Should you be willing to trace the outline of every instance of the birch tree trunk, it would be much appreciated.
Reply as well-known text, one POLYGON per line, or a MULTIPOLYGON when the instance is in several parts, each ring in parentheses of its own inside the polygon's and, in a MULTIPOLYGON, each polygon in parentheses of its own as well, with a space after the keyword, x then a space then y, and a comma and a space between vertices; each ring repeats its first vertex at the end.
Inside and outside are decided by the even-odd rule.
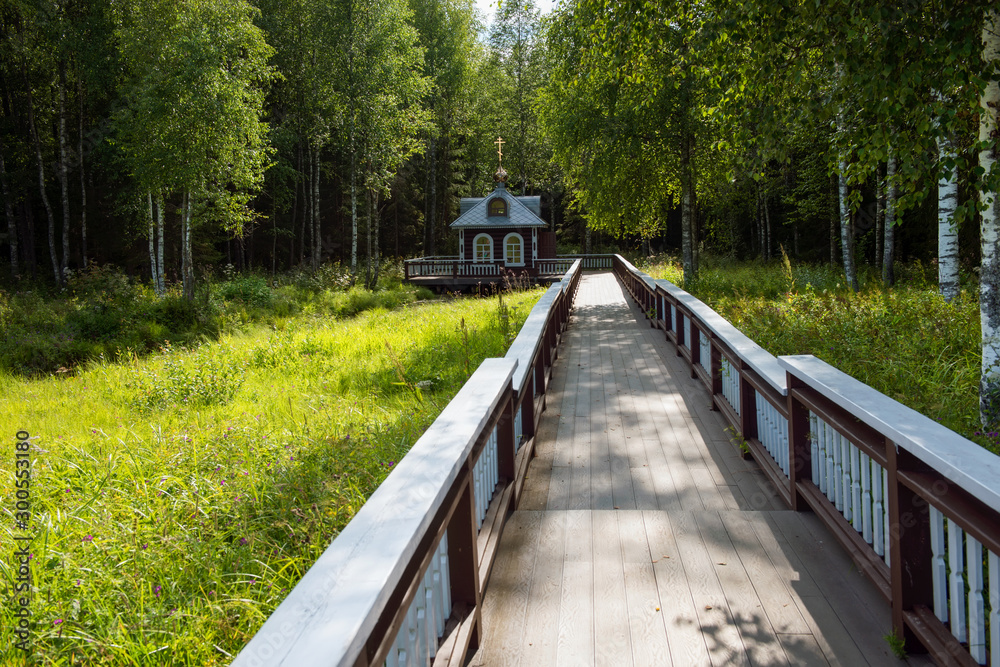
POLYGON ((194 283, 193 256, 191 246, 192 204, 192 196, 190 192, 185 193, 182 216, 182 279, 184 296, 188 301, 193 301, 194 297, 194 283))
POLYGON ((898 195, 898 189, 895 177, 897 164, 895 154, 890 151, 886 172, 886 195, 882 265, 882 281, 887 286, 892 286, 894 282, 894 234, 896 223, 896 206, 898 195))
MULTIPOLYGON (((980 391, 980 418, 984 427, 996 425, 1000 419, 1000 219, 996 191, 983 190, 979 193, 982 207, 980 293, 980 306, 982 345, 982 357, 980 391)), ((994 78, 988 82, 980 101, 981 107, 979 141, 990 143, 979 154, 979 164, 988 176, 995 167, 997 155, 998 112, 1000 108, 1000 82, 994 78)), ((984 62, 992 62, 1000 58, 1000 11, 994 8, 986 12, 982 36, 984 62)))
POLYGON ((856 268, 854 260, 853 235, 851 225, 851 215, 849 197, 849 186, 846 176, 847 166, 846 161, 842 159, 839 164, 838 184, 839 188, 839 208, 840 232, 844 272, 846 280, 853 291, 858 292, 858 285, 856 268))
POLYGON ((157 258, 158 274, 156 283, 158 295, 163 296, 165 293, 165 269, 164 256, 165 234, 165 214, 163 196, 159 192, 156 200, 157 216, 157 258))
POLYGON ((40 141, 35 124, 33 114, 33 101, 29 85, 28 92, 28 110, 29 124, 35 149, 38 172, 39 185, 41 198, 47 215, 48 229, 49 252, 55 280, 57 284, 62 284, 59 263, 56 252, 55 239, 54 217, 46 191, 45 182, 44 165, 41 150, 40 141))
POLYGON ((313 260, 313 250, 315 246, 314 233, 314 212, 315 202, 313 190, 314 174, 315 165, 312 156, 312 143, 310 141, 307 147, 306 159, 308 163, 308 181, 304 186, 304 190, 307 207, 306 215, 303 222, 302 258, 300 261, 304 262, 306 257, 305 253, 306 233, 308 233, 309 259, 310 267, 315 270, 315 264, 313 260))
POLYGON ((59 161, 58 165, 61 190, 63 220, 62 225, 62 256, 60 266, 60 271, 62 282, 65 286, 67 276, 70 250, 70 216, 68 180, 66 117, 66 86, 65 65, 63 62, 60 66, 59 79, 59 120, 58 125, 59 147, 59 161))
POLYGON ((320 192, 321 164, 320 160, 321 146, 317 145, 313 157, 315 165, 314 171, 313 192, 313 218, 312 222, 313 228, 313 264, 314 270, 318 270, 320 266, 321 262, 322 239, 320 221, 320 192))
MULTIPOLYGON (((958 184, 957 171, 953 166, 947 174, 942 171, 938 184, 938 258, 939 290, 945 301, 950 302, 959 294, 958 229, 955 219, 955 212, 958 196, 958 184)), ((948 136, 940 136, 937 141, 939 164, 947 160, 953 165, 956 154, 952 138, 948 136)))
POLYGON ((773 247, 771 219, 769 215, 768 200, 766 186, 762 190, 762 201, 764 221, 764 237, 765 241, 764 250, 764 260, 767 261, 771 259, 771 248, 773 247))
POLYGON ((357 207, 356 161, 356 154, 352 141, 351 155, 350 178, 351 216, 352 231, 351 250, 351 273, 355 280, 357 275, 358 230, 357 207))
POLYGON ((148 212, 148 248, 149 252, 151 276, 154 289, 159 296, 159 285, 158 281, 159 271, 155 249, 155 240, 154 217, 152 192, 147 192, 148 212))
POLYGON ((79 133, 78 152, 80 176, 81 198, 81 241, 82 263, 83 268, 87 268, 88 264, 87 229, 87 193, 84 163, 84 100, 82 82, 78 85, 79 109, 79 133))
POLYGON ((829 235, 829 246, 830 252, 829 256, 831 265, 836 265, 837 261, 837 228, 839 224, 840 217, 839 198, 839 177, 835 174, 831 176, 831 197, 829 235))
MULTIPOLYGON (((298 151, 298 161, 299 173, 301 177, 299 180, 302 184, 303 204, 304 210, 300 229, 299 242, 299 266, 303 265, 305 261, 305 245, 307 233, 307 226, 311 224, 311 212, 311 199, 309 191, 309 186, 306 185, 305 176, 305 168, 303 164, 302 147, 301 142, 299 142, 298 151)), ((311 174, 312 165, 311 158, 309 162, 311 174)), ((298 192, 299 183, 296 183, 296 192, 298 192)), ((309 232, 311 235, 311 227, 309 227, 309 232)), ((311 184, 311 175, 309 182, 311 184)))
POLYGON ((885 181, 882 177, 882 170, 880 165, 876 175, 876 190, 876 254, 875 252, 876 262, 881 263, 883 255, 885 215, 885 204, 886 186, 885 181))
POLYGON ((6 217, 8 228, 8 235, 10 247, 10 254, 11 276, 15 279, 19 278, 18 236, 17 229, 17 223, 13 209, 3 154, 5 149, 1 140, 0 142, 0 186, 4 200, 6 217))
POLYGON ((693 179, 690 157, 690 147, 689 140, 686 136, 681 154, 681 178, 682 182, 681 207, 683 275, 686 287, 693 283, 695 276, 693 225, 693 199, 692 195, 693 179))

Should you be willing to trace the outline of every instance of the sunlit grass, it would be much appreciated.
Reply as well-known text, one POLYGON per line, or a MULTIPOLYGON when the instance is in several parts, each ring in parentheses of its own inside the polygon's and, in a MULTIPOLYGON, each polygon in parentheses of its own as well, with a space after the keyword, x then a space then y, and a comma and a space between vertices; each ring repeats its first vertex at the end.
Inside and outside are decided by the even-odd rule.
MULTIPOLYGON (((827 266, 709 262, 694 285, 684 287, 774 355, 812 354, 887 395, 996 452, 1000 452, 1000 438, 981 429, 978 416, 978 388, 980 364, 979 303, 973 290, 966 289, 949 305, 939 296, 932 271, 919 265, 902 265, 897 286, 887 290, 873 274, 862 275, 862 289, 857 295, 848 289, 839 268, 827 266)), ((645 268, 651 275, 681 284, 683 275, 679 264, 662 259, 645 268)))
MULTIPOLYGON (((35 664, 160 664, 221 665, 229 662, 430 423, 483 358, 502 355, 508 343, 494 298, 416 304, 400 310, 375 309, 348 320, 301 316, 187 350, 172 346, 151 357, 84 365, 74 376, 36 380, 3 377, 0 424, 11 447, 0 460, 0 579, 6 589, 0 611, 0 665, 16 658, 10 637, 13 534, 13 441, 17 429, 34 436, 32 573, 35 587, 32 605, 35 664)), ((507 295, 517 330, 541 292, 507 295)))

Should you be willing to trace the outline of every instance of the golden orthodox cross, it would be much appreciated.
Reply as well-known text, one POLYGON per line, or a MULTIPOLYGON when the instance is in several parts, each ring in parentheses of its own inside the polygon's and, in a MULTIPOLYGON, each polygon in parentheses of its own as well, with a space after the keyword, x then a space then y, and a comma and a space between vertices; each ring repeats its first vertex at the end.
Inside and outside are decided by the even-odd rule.
POLYGON ((498 146, 498 153, 500 161, 501 163, 502 161, 502 145, 507 142, 505 142, 499 135, 497 141, 493 142, 498 146))

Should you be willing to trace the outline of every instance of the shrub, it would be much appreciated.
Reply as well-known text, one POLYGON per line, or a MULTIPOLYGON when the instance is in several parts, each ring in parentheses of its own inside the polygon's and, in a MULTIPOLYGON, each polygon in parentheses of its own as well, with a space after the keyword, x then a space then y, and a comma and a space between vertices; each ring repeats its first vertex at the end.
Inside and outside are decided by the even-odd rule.
POLYGON ((272 303, 272 292, 266 280, 260 276, 245 276, 223 282, 218 289, 218 296, 227 301, 239 301, 249 306, 260 308, 265 308, 272 303))

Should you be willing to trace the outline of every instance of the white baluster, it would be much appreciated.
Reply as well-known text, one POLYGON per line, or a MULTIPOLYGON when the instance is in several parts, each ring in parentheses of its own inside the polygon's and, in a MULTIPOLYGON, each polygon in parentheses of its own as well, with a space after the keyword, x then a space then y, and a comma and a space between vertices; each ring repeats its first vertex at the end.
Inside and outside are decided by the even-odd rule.
POLYGON ((414 663, 427 667, 429 661, 427 657, 429 649, 427 645, 427 619, 424 596, 419 594, 413 603, 419 603, 416 608, 415 631, 415 641, 416 645, 414 655, 414 663))
POLYGON ((932 555, 931 564, 934 607, 934 613, 941 622, 948 623, 948 593, 944 517, 938 509, 931 505, 929 509, 930 539, 932 555))
POLYGON ((831 502, 836 503, 837 494, 838 478, 836 464, 836 453, 838 449, 836 438, 836 432, 829 424, 825 424, 825 429, 827 436, 827 497, 831 502))
POLYGON ((863 533, 861 501, 860 464, 860 449, 852 444, 850 449, 851 485, 851 509, 853 526, 857 532, 863 533))
POLYGON ((1000 659, 1000 558, 990 550, 988 554, 988 566, 990 606, 989 624, 989 631, 992 663, 997 664, 1000 659))
POLYGON ((820 452, 819 447, 818 428, 816 415, 810 411, 809 418, 810 455, 812 479, 813 483, 818 487, 820 486, 819 469, 820 471, 819 460, 820 452))
POLYGON ((965 570, 963 540, 964 531, 953 521, 948 518, 947 522, 948 544, 948 556, 950 571, 949 592, 951 627, 953 636, 961 642, 966 642, 966 616, 964 570, 965 570))
MULTIPOLYGON (((887 565, 891 565, 890 556, 891 552, 889 547, 890 542, 889 517, 888 506, 886 505, 883 512, 883 528, 884 550, 884 558, 887 565)), ((881 468, 882 478, 883 498, 887 499, 889 487, 887 469, 881 468)), ((889 446, 896 446, 890 443, 889 446)))
POLYGON ((780 446, 783 453, 784 465, 783 471, 787 477, 790 473, 789 446, 788 425, 788 421, 786 418, 779 416, 779 422, 781 438, 780 441, 781 442, 780 446))
POLYGON ((860 460, 861 508, 862 534, 863 538, 870 546, 873 542, 872 519, 871 467, 871 459, 866 453, 860 453, 860 460))
POLYGON ((832 487, 833 501, 838 511, 843 512, 844 507, 843 488, 843 454, 842 437, 839 432, 833 431, 833 438, 834 470, 830 481, 832 487))
POLYGON ((841 476, 841 486, 840 491, 842 506, 842 512, 849 523, 852 519, 850 468, 850 452, 852 445, 846 437, 840 436, 841 462, 842 467, 841 476))
POLYGON ((968 612, 968 640, 969 650, 973 658, 981 665, 986 664, 986 645, 985 606, 983 596, 983 568, 982 545, 972 535, 967 535, 966 539, 967 561, 967 576, 969 589, 968 612))
POLYGON ((887 514, 885 510, 884 486, 882 479, 882 467, 873 460, 871 462, 872 467, 873 505, 873 546, 877 555, 885 557, 888 564, 885 536, 886 532, 884 520, 887 514))

